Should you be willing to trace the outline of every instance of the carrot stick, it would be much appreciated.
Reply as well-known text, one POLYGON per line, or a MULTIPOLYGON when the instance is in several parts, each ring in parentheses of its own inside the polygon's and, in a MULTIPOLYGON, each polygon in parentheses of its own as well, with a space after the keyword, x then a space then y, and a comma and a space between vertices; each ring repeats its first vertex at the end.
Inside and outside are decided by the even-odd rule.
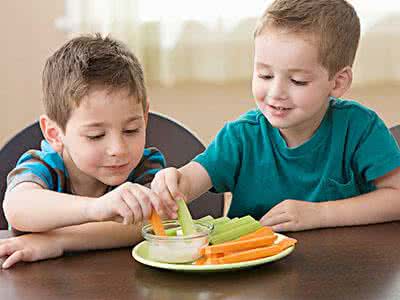
POLYGON ((262 236, 248 239, 244 240, 238 240, 219 244, 205 247, 200 249, 200 253, 204 255, 208 255, 218 253, 234 252, 238 251, 242 251, 255 248, 268 246, 272 245, 277 238, 277 235, 271 235, 267 236, 262 236))
POLYGON ((271 246, 265 247, 261 247, 248 250, 244 251, 237 252, 230 254, 218 259, 218 263, 221 264, 234 263, 246 261, 253 260, 266 257, 275 255, 295 244, 297 241, 294 239, 289 238, 281 241, 277 244, 271 246))
POLYGON ((195 261, 195 265, 213 264, 217 264, 218 262, 218 258, 220 258, 224 256, 224 254, 222 253, 214 253, 216 254, 205 255, 201 257, 195 261))
POLYGON ((244 235, 237 240, 243 240, 252 238, 261 236, 265 236, 272 235, 274 234, 273 230, 269 227, 263 226, 263 227, 259 229, 254 232, 250 233, 246 235, 244 235))
POLYGON ((207 257, 203 256, 199 258, 195 261, 195 265, 204 265, 207 259, 207 257))
POLYGON ((162 221, 155 209, 153 209, 150 218, 150 222, 153 228, 154 233, 157 235, 162 236, 166 236, 165 230, 163 226, 162 221))

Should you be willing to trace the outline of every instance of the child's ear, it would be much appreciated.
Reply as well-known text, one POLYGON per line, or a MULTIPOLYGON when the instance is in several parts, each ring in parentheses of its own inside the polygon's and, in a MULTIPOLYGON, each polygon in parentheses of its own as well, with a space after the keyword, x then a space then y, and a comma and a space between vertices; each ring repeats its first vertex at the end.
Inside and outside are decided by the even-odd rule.
POLYGON ((349 66, 347 66, 342 69, 336 73, 333 79, 333 86, 331 91, 330 96, 337 98, 341 97, 350 87, 352 82, 353 75, 352 72, 352 68, 349 66))
POLYGON ((62 136, 62 131, 60 127, 52 120, 46 115, 41 115, 39 119, 39 122, 41 129, 43 135, 47 141, 52 147, 56 152, 62 152, 63 147, 62 136))
POLYGON ((149 108, 149 98, 146 99, 146 104, 144 112, 144 116, 145 126, 147 127, 148 118, 149 108))

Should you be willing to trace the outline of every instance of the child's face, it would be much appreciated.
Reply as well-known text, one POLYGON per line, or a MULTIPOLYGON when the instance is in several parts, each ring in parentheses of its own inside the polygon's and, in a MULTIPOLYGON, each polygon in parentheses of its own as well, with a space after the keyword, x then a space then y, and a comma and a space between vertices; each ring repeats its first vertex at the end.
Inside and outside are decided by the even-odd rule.
POLYGON ((95 89, 82 99, 81 105, 73 110, 67 124, 63 141, 63 157, 71 177, 80 182, 91 184, 118 185, 126 181, 129 174, 138 164, 142 157, 145 144, 145 136, 147 113, 143 111, 142 104, 137 101, 134 96, 130 96, 127 90, 119 90, 111 93, 103 89, 95 89))
POLYGON ((295 35, 277 31, 269 30, 255 38, 255 57, 252 88, 257 106, 272 125, 278 128, 283 132, 298 132, 313 128, 318 127, 327 109, 329 96, 333 86, 333 81, 330 81, 328 71, 319 63, 317 47, 312 42, 295 35))

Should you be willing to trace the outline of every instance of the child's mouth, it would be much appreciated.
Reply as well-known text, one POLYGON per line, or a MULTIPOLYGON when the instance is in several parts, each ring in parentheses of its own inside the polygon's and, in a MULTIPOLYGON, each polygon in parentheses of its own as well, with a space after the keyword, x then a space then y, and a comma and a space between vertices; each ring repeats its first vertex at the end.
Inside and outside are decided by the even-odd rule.
POLYGON ((123 170, 126 166, 127 168, 128 164, 124 164, 120 165, 115 165, 105 166, 106 169, 113 171, 118 171, 123 170))
POLYGON ((282 107, 270 105, 269 106, 274 109, 279 111, 290 110, 291 108, 282 107))
POLYGON ((286 116, 290 111, 292 108, 277 106, 275 106, 267 104, 267 107, 270 112, 273 116, 282 117, 286 116))

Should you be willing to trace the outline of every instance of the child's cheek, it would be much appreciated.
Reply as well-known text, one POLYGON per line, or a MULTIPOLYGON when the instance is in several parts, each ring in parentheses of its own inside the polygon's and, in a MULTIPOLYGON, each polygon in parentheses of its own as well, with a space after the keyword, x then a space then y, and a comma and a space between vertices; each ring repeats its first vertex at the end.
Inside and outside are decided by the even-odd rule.
POLYGON ((88 148, 90 149, 86 149, 86 151, 81 153, 83 160, 87 163, 85 164, 91 166, 89 167, 94 167, 99 165, 100 164, 101 164, 102 157, 101 153, 99 153, 98 149, 88 148))
POLYGON ((259 86, 254 86, 253 91, 253 95, 256 101, 259 102, 263 102, 265 97, 265 91, 259 86))

